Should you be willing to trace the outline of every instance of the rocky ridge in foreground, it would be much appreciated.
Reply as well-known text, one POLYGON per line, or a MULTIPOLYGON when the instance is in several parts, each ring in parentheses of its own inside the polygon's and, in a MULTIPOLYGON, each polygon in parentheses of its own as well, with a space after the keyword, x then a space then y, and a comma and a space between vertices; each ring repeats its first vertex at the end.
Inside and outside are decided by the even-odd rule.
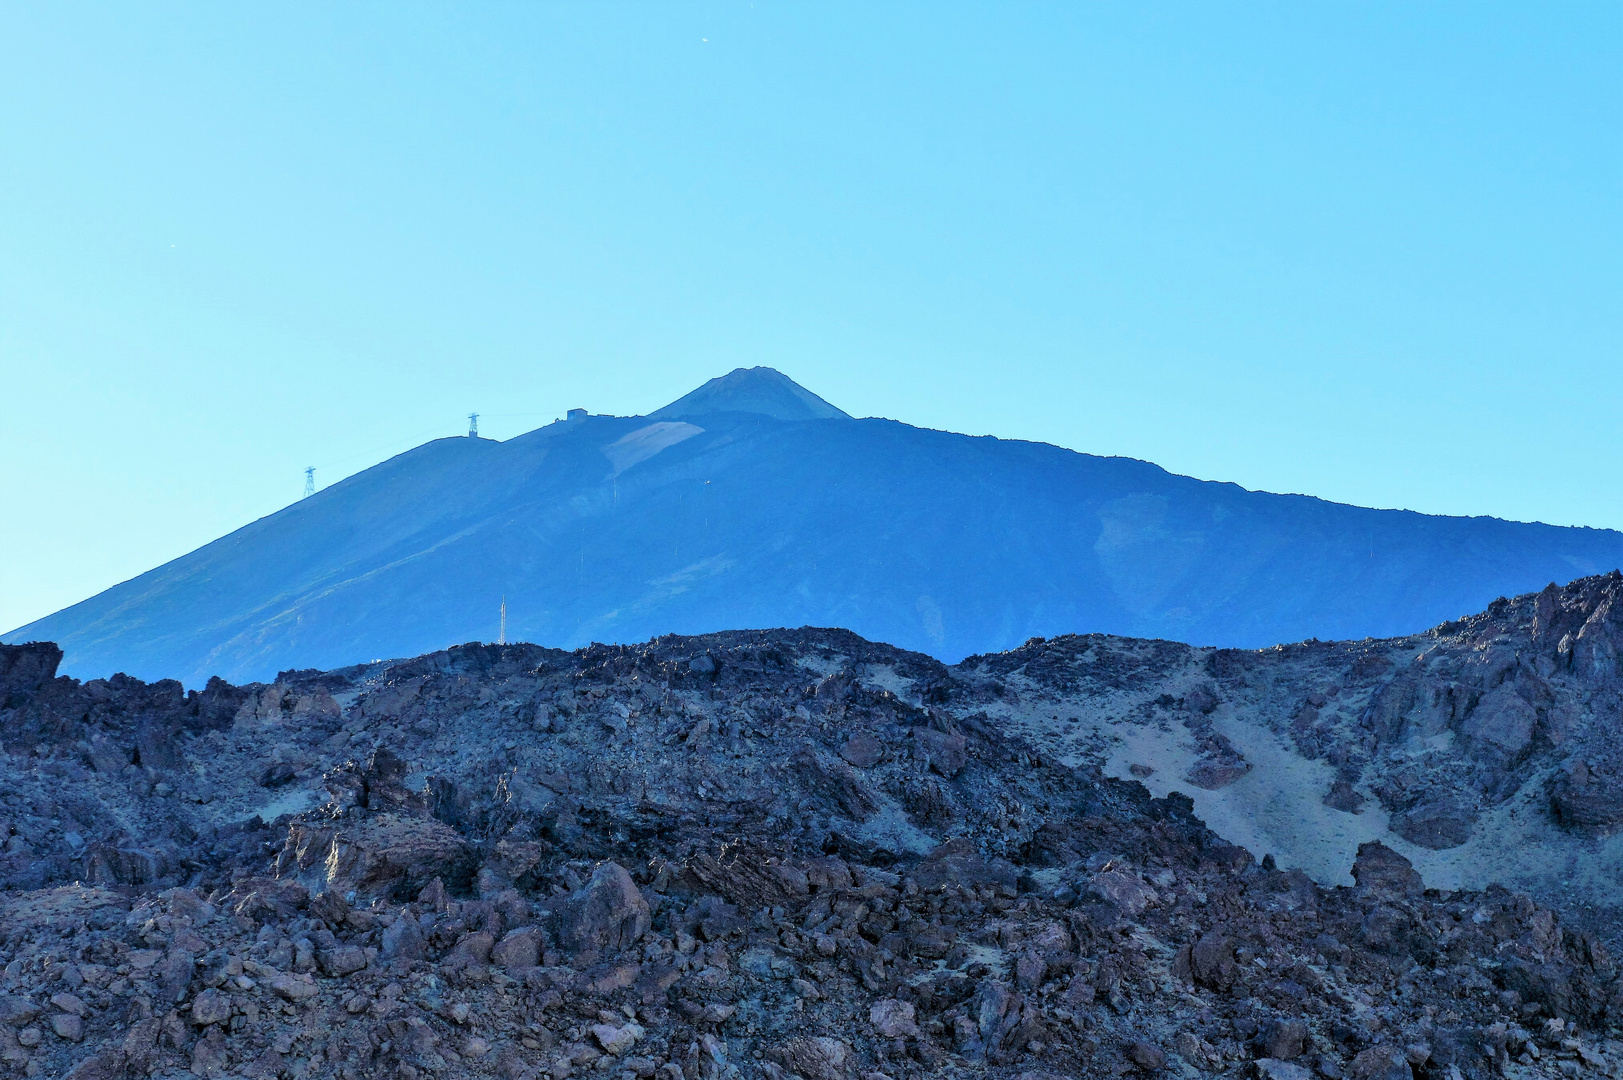
POLYGON ((1387 1078, 1610 1073, 1623 990, 1604 944, 1517 892, 1426 890, 1408 860, 1380 843, 1359 850, 1352 887, 1327 888, 1219 838, 1194 816, 1191 800, 1059 761, 998 716, 1025 677, 943 665, 835 630, 726 633, 567 653, 530 646, 464 646, 403 662, 283 674, 272 684, 184 692, 178 683, 56 679, 53 646, 0 646, 0 964, 0 1067, 28 1076, 455 1077, 865 1078, 952 1075, 1041 1078, 1132 1074, 1387 1078))
POLYGON ((1064 762, 1099 766, 1109 775, 1141 778, 1152 793, 1188 792, 1201 818, 1228 840, 1308 872, 1323 884, 1351 883, 1347 873, 1359 844, 1376 840, 1405 854, 1432 886, 1481 889, 1495 880, 1527 892, 1615 941, 1623 912, 1616 884, 1623 874, 1623 574, 1615 572, 1492 603, 1487 610, 1405 638, 1340 642, 1304 642, 1251 652, 1090 635, 1034 640, 1010 652, 968 659, 953 672, 960 679, 1004 688, 986 708, 993 723, 1064 762))

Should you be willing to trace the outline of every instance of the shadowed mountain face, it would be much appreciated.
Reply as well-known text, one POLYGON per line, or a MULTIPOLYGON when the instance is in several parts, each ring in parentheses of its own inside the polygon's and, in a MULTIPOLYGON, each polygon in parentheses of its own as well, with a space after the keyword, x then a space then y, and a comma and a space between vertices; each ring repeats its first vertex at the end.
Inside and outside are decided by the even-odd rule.
POLYGON ((1043 444, 970 437, 847 415, 768 368, 735 371, 647 417, 592 416, 551 425, 508 441, 448 438, 420 446, 104 593, 6 635, 6 641, 55 640, 65 649, 64 672, 92 677, 118 670, 150 677, 265 679, 284 669, 335 666, 496 637, 499 601, 506 596, 509 638, 567 647, 738 627, 832 625, 948 659, 1009 648, 1034 635, 1093 631, 1246 648, 1293 640, 1402 635, 1485 606, 1492 600, 1623 565, 1623 533, 1371 510, 1178 477, 1144 461, 1090 456, 1043 444))

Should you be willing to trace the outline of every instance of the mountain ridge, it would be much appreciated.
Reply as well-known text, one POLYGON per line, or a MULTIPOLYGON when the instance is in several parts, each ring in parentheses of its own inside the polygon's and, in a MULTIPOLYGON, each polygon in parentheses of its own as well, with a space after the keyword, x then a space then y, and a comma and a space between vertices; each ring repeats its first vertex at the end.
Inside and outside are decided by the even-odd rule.
POLYGON ((836 625, 947 659, 1014 646, 1027 637, 1092 631, 1247 648, 1299 640, 1397 636, 1483 607, 1491 600, 1623 565, 1623 535, 1607 531, 1369 509, 1180 476, 1138 459, 1087 455, 1046 444, 919 429, 889 419, 817 416, 816 395, 796 396, 803 419, 780 419, 747 407, 776 408, 790 379, 755 368, 727 375, 645 417, 579 416, 504 441, 454 438, 430 441, 85 601, 4 635, 61 641, 69 674, 180 675, 192 686, 217 673, 240 681, 291 668, 328 667, 497 637, 497 605, 507 597, 509 637, 563 646, 746 626, 836 625))

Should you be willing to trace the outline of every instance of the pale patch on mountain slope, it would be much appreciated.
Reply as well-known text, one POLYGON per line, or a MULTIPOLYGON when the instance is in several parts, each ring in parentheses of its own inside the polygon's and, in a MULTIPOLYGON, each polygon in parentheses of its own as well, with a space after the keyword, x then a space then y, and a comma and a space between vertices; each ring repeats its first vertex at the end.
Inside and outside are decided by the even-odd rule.
POLYGON ((633 466, 652 457, 665 450, 703 432, 702 428, 683 422, 657 422, 637 429, 604 447, 602 451, 613 467, 613 475, 617 476, 633 466))
POLYGON ((1324 806, 1323 796, 1335 778, 1335 770, 1324 762, 1304 759, 1269 730, 1225 707, 1213 716, 1213 725, 1253 767, 1245 776, 1218 790, 1203 790, 1185 779, 1199 757, 1187 732, 1177 729, 1185 738, 1145 739, 1142 728, 1127 731, 1106 764, 1106 775, 1132 779, 1131 764, 1150 765, 1156 770, 1141 780, 1157 798, 1178 790, 1193 798, 1196 814, 1220 835, 1259 856, 1272 853, 1282 868, 1299 868, 1324 885, 1354 884, 1349 872, 1359 844, 1374 839, 1407 849, 1413 846, 1387 833, 1387 815, 1371 802, 1356 816, 1324 806))
POLYGON ((1615 794, 1623 767, 1616 726, 1623 692, 1623 576, 1608 575, 1493 604, 1488 611, 1407 638, 1338 643, 1306 642, 1258 651, 1218 650, 1103 635, 1036 639, 1013 651, 967 659, 957 670, 984 688, 987 715, 1055 760, 1141 783, 1157 798, 1179 791, 1192 799, 1196 815, 1223 838, 1327 885, 1352 884, 1347 872, 1361 844, 1377 840, 1408 858, 1429 887, 1452 891, 1502 884, 1576 913, 1619 909, 1616 883, 1623 878, 1623 799, 1615 794), (1533 720, 1506 726, 1507 701, 1533 720))
POLYGON ((858 678, 863 685, 880 690, 888 691, 898 698, 911 704, 918 704, 917 696, 913 688, 913 681, 899 674, 892 665, 868 664, 861 667, 858 678))
POLYGON ((1241 845, 1259 858, 1272 853, 1282 869, 1299 868, 1324 885, 1353 884, 1348 872, 1360 843, 1377 839, 1402 850, 1420 866, 1433 854, 1388 833, 1386 815, 1373 801, 1357 816, 1325 807, 1322 799, 1334 778, 1333 767, 1303 758, 1257 721, 1223 705, 1213 717, 1213 725, 1253 767, 1245 776, 1217 790, 1205 790, 1188 781, 1189 770, 1202 758, 1195 735, 1171 717, 1137 719, 1134 715, 1163 693, 1174 692, 1193 678, 1193 670, 1140 691, 1034 700, 1022 694, 1022 704, 993 708, 1020 734, 1070 764, 1098 763, 1108 776, 1142 782, 1156 798, 1178 791, 1192 798, 1197 816, 1226 840, 1241 845))

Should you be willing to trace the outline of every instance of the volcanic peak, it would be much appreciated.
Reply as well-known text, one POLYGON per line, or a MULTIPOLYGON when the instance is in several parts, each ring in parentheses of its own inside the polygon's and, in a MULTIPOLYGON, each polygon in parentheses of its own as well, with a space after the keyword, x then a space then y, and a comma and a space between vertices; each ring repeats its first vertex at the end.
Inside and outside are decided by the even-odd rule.
POLYGON ((705 384, 664 407, 650 414, 651 419, 673 420, 725 412, 741 412, 763 414, 779 420, 850 419, 848 414, 807 390, 773 368, 758 366, 753 368, 738 368, 705 384))

